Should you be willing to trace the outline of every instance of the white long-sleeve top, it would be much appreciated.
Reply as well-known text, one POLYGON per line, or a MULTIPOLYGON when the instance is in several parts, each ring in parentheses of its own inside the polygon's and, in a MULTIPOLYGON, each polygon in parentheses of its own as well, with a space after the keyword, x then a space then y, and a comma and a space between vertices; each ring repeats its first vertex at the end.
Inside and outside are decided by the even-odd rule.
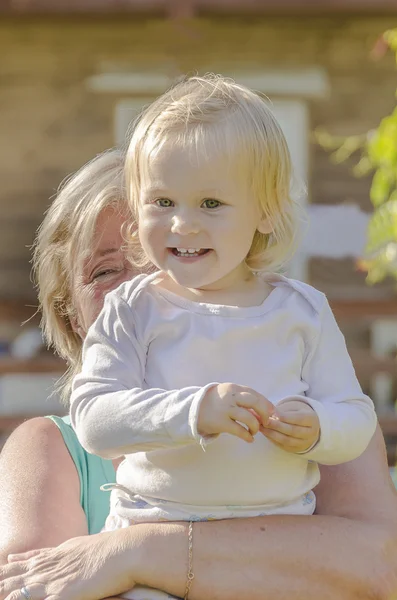
POLYGON ((118 469, 117 480, 120 497, 112 506, 122 506, 123 516, 132 518, 137 497, 163 509, 163 518, 170 506, 186 508, 187 520, 193 515, 231 516, 280 512, 304 512, 305 498, 319 480, 318 464, 336 464, 355 459, 365 450, 376 428, 376 417, 373 404, 360 388, 343 338, 324 295, 307 284, 276 275, 265 276, 274 289, 260 306, 236 307, 199 303, 182 298, 153 284, 155 275, 136 277, 107 295, 103 310, 89 331, 84 344, 82 372, 75 378, 71 402, 71 420, 81 443, 86 450, 106 458, 126 457, 118 469), (318 413, 321 429, 320 439, 313 449, 303 455, 285 452, 258 433, 251 445, 229 434, 222 434, 203 447, 197 429, 197 418, 201 401, 210 386, 224 382, 246 385, 261 393, 276 405, 298 395, 318 413))

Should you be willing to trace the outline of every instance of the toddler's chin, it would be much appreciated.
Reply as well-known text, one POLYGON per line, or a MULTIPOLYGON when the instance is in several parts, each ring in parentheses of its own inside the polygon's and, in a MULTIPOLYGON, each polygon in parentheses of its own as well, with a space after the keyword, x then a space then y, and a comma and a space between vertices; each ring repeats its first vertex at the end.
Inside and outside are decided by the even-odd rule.
POLYGON ((181 287, 191 289, 200 289, 204 290, 212 284, 214 283, 210 278, 206 277, 202 277, 198 278, 189 276, 189 274, 184 275, 179 273, 175 273, 171 271, 167 271, 169 275, 176 284, 181 287))

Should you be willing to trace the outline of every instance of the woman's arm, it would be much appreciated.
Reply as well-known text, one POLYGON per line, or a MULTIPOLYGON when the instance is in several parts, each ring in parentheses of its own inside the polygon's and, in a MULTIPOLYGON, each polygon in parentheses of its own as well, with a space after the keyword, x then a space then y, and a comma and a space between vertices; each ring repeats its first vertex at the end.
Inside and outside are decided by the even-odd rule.
MULTIPOLYGON (((290 516, 275 516, 196 523, 194 527, 193 550, 193 567, 195 575, 190 595, 191 600, 240 600, 245 597, 254 600, 359 600, 395 600, 397 592, 397 496, 391 485, 386 465, 383 440, 379 428, 364 455, 352 463, 325 469, 322 484, 318 489, 319 509, 323 514, 308 517, 290 516)), ((2 569, 3 582, 0 586, 0 600, 13 590, 40 580, 60 588, 60 578, 66 596, 71 600, 95 600, 107 593, 119 593, 137 583, 161 589, 183 598, 188 567, 188 524, 182 523, 137 525, 110 533, 73 540, 59 547, 45 551, 31 560, 14 563, 2 569), (92 577, 90 581, 79 575, 89 567, 92 577)))
POLYGON ((0 455, 0 564, 6 562, 7 554, 51 546, 55 546, 72 537, 88 534, 86 517, 80 505, 80 485, 77 471, 59 430, 51 420, 39 417, 25 422, 14 431, 8 439, 0 455))
MULTIPOLYGON (((279 516, 194 524, 194 579, 190 596, 191 600, 202 600, 215 597, 219 600, 239 600, 246 597, 252 600, 298 600, 336 599, 341 600, 365 599, 394 600, 397 596, 397 496, 388 472, 383 438, 379 428, 364 454, 353 462, 322 469, 322 481, 317 490, 319 514, 311 517, 279 516)), ((140 547, 125 557, 131 564, 138 583, 160 588, 179 596, 183 595, 187 569, 187 524, 139 525, 141 529, 140 547)), ((133 535, 133 531, 124 530, 124 536, 133 535)))
POLYGON ((337 466, 320 467, 321 475, 321 480, 315 491, 317 499, 317 514, 332 516, 344 517, 358 521, 372 522, 379 526, 384 523, 386 527, 397 531, 397 492, 391 478, 388 466, 386 449, 383 436, 379 425, 366 451, 356 460, 337 466))

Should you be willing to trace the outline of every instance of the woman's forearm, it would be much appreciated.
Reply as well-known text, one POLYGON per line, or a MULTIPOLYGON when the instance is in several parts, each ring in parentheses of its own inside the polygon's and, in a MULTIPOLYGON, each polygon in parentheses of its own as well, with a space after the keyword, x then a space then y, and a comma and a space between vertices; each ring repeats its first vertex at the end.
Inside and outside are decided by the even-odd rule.
MULTIPOLYGON (((349 600, 372 598, 393 598, 387 593, 390 587, 397 596, 397 496, 388 471, 383 437, 379 427, 368 448, 358 460, 335 467, 321 469, 321 481, 316 491, 320 515, 308 517, 290 516, 272 516, 253 519, 214 521, 194 524, 194 568, 195 576, 190 597, 194 600, 235 600, 248 597, 252 600, 328 599, 349 600)), ((137 525, 141 543, 136 558, 142 562, 137 565, 137 576, 144 584, 163 589, 179 596, 183 595, 187 571, 187 525, 183 524, 137 525)))
MULTIPOLYGON (((270 516, 253 519, 229 520, 194 524, 193 543, 193 570, 195 574, 189 600, 291 600, 375 600, 394 600, 397 596, 397 566, 396 545, 397 534, 372 524, 335 517, 270 516)), ((188 523, 154 523, 136 525, 116 531, 71 539, 57 547, 14 557, 13 562, 1 569, 0 600, 4 600, 20 588, 20 579, 28 587, 39 580, 44 582, 49 596, 54 592, 72 600, 93 600, 121 593, 139 584, 159 589, 179 597, 184 597, 188 563, 188 523)))
MULTIPOLYGON (((199 523, 194 523, 193 566, 195 576, 189 597, 193 600, 240 600, 245 597, 254 600, 285 600, 296 599, 309 600, 328 599, 349 600, 374 598, 383 584, 387 573, 391 585, 397 584, 396 562, 397 554, 391 544, 397 540, 397 535, 374 526, 341 518, 320 516, 306 517, 269 516, 252 519, 199 523)), ((138 551, 130 557, 134 568, 134 578, 141 584, 161 589, 180 597, 184 595, 188 563, 188 541, 187 524, 166 524, 138 525, 140 540, 138 551)), ((137 535, 132 529, 128 534, 137 535)))

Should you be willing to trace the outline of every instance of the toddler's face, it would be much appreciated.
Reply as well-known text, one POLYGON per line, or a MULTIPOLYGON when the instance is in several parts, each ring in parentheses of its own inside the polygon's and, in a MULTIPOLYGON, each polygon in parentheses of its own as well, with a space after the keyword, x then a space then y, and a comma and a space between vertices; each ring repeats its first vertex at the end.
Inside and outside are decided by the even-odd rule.
POLYGON ((142 182, 139 201, 139 235, 142 246, 149 258, 158 268, 167 273, 181 286, 193 289, 224 289, 244 281, 247 275, 247 268, 244 261, 251 247, 254 235, 257 229, 263 232, 266 226, 246 181, 233 170, 233 161, 214 150, 192 149, 168 142, 151 159, 142 182))

